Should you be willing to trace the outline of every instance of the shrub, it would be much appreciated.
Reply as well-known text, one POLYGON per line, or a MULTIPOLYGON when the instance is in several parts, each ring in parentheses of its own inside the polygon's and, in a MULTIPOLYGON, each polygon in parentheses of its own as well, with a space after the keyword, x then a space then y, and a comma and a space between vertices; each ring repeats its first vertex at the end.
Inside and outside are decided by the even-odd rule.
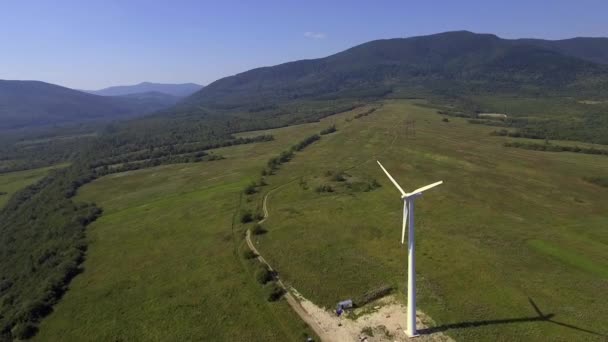
POLYGON ((256 184, 257 183, 253 182, 247 186, 244 191, 245 194, 249 195, 253 194, 257 192, 256 185, 256 184))
POLYGON ((258 268, 255 273, 255 277, 257 281, 261 284, 265 284, 273 279, 272 274, 269 270, 265 265, 260 264, 258 268))
POLYGON ((604 187, 608 187, 608 177, 584 177, 584 180, 591 183, 604 187))
POLYGON ((371 189, 375 189, 381 187, 381 185, 376 179, 372 179, 370 183, 370 185, 371 189))
POLYGON ((270 282, 266 287, 268 288, 266 289, 267 295, 267 301, 271 302, 279 300, 285 293, 285 290, 276 283, 274 282, 270 282))
POLYGON ((252 233, 255 235, 261 235, 266 233, 267 231, 263 226, 259 224, 255 224, 252 230, 252 233))
POLYGON ((18 339, 23 340, 28 339, 32 337, 37 333, 38 329, 35 325, 29 323, 21 322, 16 325, 12 330, 12 334, 18 339))
POLYGON ((258 255, 254 252, 248 248, 244 250, 242 254, 245 259, 253 259, 257 257, 258 255))
POLYGON ((257 212, 255 215, 255 219, 258 221, 262 220, 264 217, 264 216, 261 212, 257 212))
POLYGON ((285 151, 280 154, 279 159, 280 163, 285 163, 289 161, 293 158, 293 154, 294 155, 292 151, 285 151))
POLYGON ((252 222, 253 220, 253 216, 251 212, 250 211, 246 211, 241 214, 241 222, 244 223, 252 222))
POLYGON ((334 192, 334 189, 329 185, 320 185, 314 190, 318 193, 327 192, 334 192))
POLYGON ((332 125, 328 127, 329 128, 323 129, 320 133, 320 135, 323 135, 330 134, 337 131, 335 124, 332 125))
POLYGON ((343 182, 347 180, 346 179, 343 172, 339 172, 333 175, 332 180, 339 182, 343 182))
POLYGON ((444 118, 443 117, 442 122, 449 122, 449 119, 448 118, 444 118))
POLYGON ((320 139, 320 137, 318 134, 314 134, 314 135, 308 137, 301 141, 297 144, 291 147, 293 148, 290 148, 294 151, 300 151, 302 150, 309 145, 316 141, 320 139))

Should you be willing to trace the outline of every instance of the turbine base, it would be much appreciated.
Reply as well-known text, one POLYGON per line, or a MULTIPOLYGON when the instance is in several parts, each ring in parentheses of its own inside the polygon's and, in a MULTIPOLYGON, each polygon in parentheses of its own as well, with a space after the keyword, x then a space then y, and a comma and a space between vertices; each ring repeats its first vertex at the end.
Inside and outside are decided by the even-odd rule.
POLYGON ((418 332, 411 334, 413 333, 408 332, 407 330, 403 330, 405 334, 406 334, 408 338, 413 338, 421 336, 417 333, 418 332))

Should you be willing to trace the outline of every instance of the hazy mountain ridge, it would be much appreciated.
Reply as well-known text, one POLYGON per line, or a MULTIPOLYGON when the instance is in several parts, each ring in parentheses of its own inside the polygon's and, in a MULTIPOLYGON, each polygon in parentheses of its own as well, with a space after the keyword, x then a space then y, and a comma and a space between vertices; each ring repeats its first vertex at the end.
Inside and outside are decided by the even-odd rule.
POLYGON ((118 96, 142 93, 156 92, 179 97, 189 96, 204 87, 195 83, 173 84, 167 84, 144 82, 135 85, 114 86, 98 90, 91 90, 86 92, 93 94, 104 96, 118 96))
POLYGON ((39 81, 0 80, 0 129, 11 129, 93 121, 103 121, 130 118, 147 114, 172 105, 177 100, 157 96, 153 99, 141 97, 107 97, 90 94, 64 87, 39 81))

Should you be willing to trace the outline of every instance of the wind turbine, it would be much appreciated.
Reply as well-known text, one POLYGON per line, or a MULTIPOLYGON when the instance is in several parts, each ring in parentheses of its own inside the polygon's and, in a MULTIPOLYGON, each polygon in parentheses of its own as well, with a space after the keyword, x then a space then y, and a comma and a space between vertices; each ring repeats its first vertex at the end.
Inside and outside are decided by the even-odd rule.
POLYGON ((406 334, 410 337, 418 336, 416 328, 416 309, 415 254, 415 247, 414 240, 415 236, 414 225, 414 203, 416 198, 421 196, 422 192, 430 189, 443 183, 443 180, 417 189, 409 193, 405 192, 378 160, 378 164, 391 181, 401 193, 404 204, 403 214, 402 235, 402 244, 404 244, 405 238, 405 231, 409 220, 408 243, 408 288, 407 315, 407 327, 406 334))

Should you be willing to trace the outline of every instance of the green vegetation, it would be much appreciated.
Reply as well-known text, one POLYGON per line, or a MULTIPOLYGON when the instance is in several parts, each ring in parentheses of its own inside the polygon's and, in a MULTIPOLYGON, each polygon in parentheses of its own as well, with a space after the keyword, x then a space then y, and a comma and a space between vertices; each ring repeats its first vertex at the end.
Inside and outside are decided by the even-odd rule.
MULTIPOLYGON (((29 185, 31 185, 37 182, 45 176, 50 171, 58 167, 45 167, 46 168, 35 169, 24 171, 15 172, 0 174, 0 209, 5 205, 13 194, 29 185)), ((66 165, 61 165, 59 167, 62 167, 66 165)))
MULTIPOLYGON (((71 200, 80 187, 102 176, 125 171, 131 171, 166 164, 205 161, 218 161, 224 158, 220 153, 206 150, 260 142, 271 143, 274 137, 267 134, 235 138, 233 134, 246 129, 275 127, 282 124, 309 121, 316 122, 319 118, 361 106, 350 101, 328 101, 323 103, 289 105, 295 111, 283 117, 270 120, 263 116, 246 118, 237 113, 213 116, 205 115, 179 116, 169 119, 159 116, 151 116, 143 119, 110 125, 98 138, 88 140, 74 149, 63 145, 50 155, 55 160, 70 160, 72 165, 15 194, 0 213, 0 268, 6 288, 0 295, 0 334, 3 339, 14 339, 18 330, 31 331, 20 326, 36 326, 63 294, 72 278, 79 272, 88 244, 84 234, 85 227, 99 216, 101 210, 93 203, 78 203, 71 200)), ((295 151, 302 149, 320 137, 312 135, 280 156, 281 163, 289 160, 295 151)), ((5 154, 0 150, 0 160, 5 159, 24 147, 10 140, 5 154)), ((36 165, 36 156, 45 154, 45 149, 35 149, 35 153, 26 155, 26 167, 36 165)), ((259 218, 260 214, 243 212, 241 219, 245 223, 259 218)))
POLYGON ((564 249, 541 240, 531 240, 527 243, 539 252, 540 252, 556 258, 561 261, 567 264, 606 279, 608 279, 608 265, 598 263, 578 253, 564 249))
POLYGON ((265 290, 267 294, 267 299, 269 302, 273 302, 278 300, 282 297, 285 292, 285 290, 279 286, 276 282, 272 282, 268 284, 267 284, 265 290))
POLYGON ((602 177, 583 177, 583 179, 591 183, 604 187, 608 187, 608 176, 604 176, 602 177))
POLYGON ((257 269, 255 272, 255 277, 258 283, 259 283, 263 285, 272 280, 273 277, 272 274, 266 266, 261 264, 257 264, 257 269))
POLYGON ((604 155, 608 156, 608 149, 599 149, 592 147, 589 148, 576 146, 568 146, 545 143, 544 144, 536 143, 509 142, 508 142, 504 143, 504 147, 512 147, 525 149, 532 150, 554 152, 568 152, 589 154, 600 155, 604 155))
MULTIPOLYGON (((576 324, 599 330, 606 310, 591 297, 601 291, 606 261, 605 206, 605 159, 605 148, 571 146, 565 140, 608 145, 608 104, 603 97, 608 87, 608 68, 591 56, 546 43, 504 40, 492 35, 452 32, 430 36, 369 42, 329 57, 257 69, 217 81, 170 109, 140 119, 113 123, 102 129, 94 122, 108 113, 121 117, 143 114, 142 98, 107 99, 39 82, 0 81, 2 129, 12 130, 0 137, 0 179, 10 179, 12 172, 69 162, 70 166, 27 181, 20 174, 8 190, 0 187, 0 321, 0 340, 31 337, 65 292, 87 255, 86 271, 58 308, 42 339, 82 340, 83 336, 98 336, 102 339, 201 339, 210 331, 220 331, 219 340, 292 340, 297 324, 281 300, 275 283, 235 292, 255 277, 254 263, 239 252, 245 224, 261 218, 263 196, 274 189, 267 234, 255 234, 265 255, 304 295, 327 307, 347 296, 354 298, 382 285, 395 286, 402 294, 402 250, 393 249, 395 218, 389 187, 380 192, 374 160, 388 155, 390 168, 413 186, 437 177, 447 181, 421 208, 421 305, 439 324, 527 315, 521 299, 528 295, 576 324), (91 123, 77 127, 40 128, 24 136, 18 127, 72 122, 76 112, 91 123), (403 121, 416 122, 420 135, 403 140, 403 121), (101 215, 101 206, 107 213, 88 237, 84 229, 101 215), (143 319, 155 327, 149 331, 131 322, 143 319), (424 96, 433 102, 389 100, 424 96), (528 150, 584 152, 579 154, 537 153, 528 150), (120 323, 94 308, 98 304, 103 313, 120 313, 120 323), (545 145, 523 139, 545 139, 545 145), (134 309, 143 305, 146 318, 134 309), (235 302, 244 306, 236 315, 235 302)), ((461 339, 578 338, 571 331, 530 324, 531 328, 486 325, 473 329, 455 329, 448 332, 461 339)))
POLYGON ((559 339, 601 341, 600 336, 540 321, 529 321, 473 326, 465 323, 507 319, 527 319, 536 315, 527 298, 532 298, 545 313, 553 313, 555 320, 606 335, 604 318, 608 313, 599 296, 605 281, 602 271, 608 264, 605 253, 608 243, 608 236, 603 228, 608 222, 605 210, 608 192, 581 179, 590 175, 602 175, 608 167, 608 160, 602 156, 580 154, 538 153, 521 149, 506 149, 500 140, 489 135, 490 127, 467 124, 466 119, 454 118, 446 126, 432 110, 400 101, 387 103, 366 121, 333 120, 340 126, 340 134, 322 140, 266 179, 270 189, 275 188, 267 203, 269 216, 264 225, 268 232, 258 238, 262 255, 279 273, 282 280, 319 305, 331 308, 343 298, 358 298, 382 285, 394 286, 398 297, 404 301, 406 251, 399 243, 401 212, 398 193, 383 176, 375 163, 378 158, 407 189, 441 179, 446 184, 425 196, 418 209, 417 253, 420 309, 431 316, 439 327, 458 340, 523 340, 559 339), (337 191, 320 194, 314 191, 316 184, 345 184, 350 179, 378 179, 383 187, 376 191, 364 192, 337 191), (406 140, 401 123, 405 120, 417 120, 417 136, 406 140), (530 239, 544 241, 564 256, 560 258, 529 244, 530 239), (347 170, 347 181, 334 183, 328 170, 347 170))
POLYGON ((257 253, 256 255, 254 252, 247 248, 248 249, 244 249, 243 253, 243 257, 246 259, 253 259, 257 257, 257 253))
POLYGON ((255 224, 252 229, 252 233, 255 235, 261 235, 266 233, 268 231, 260 224, 255 224))
POLYGON ((390 97, 406 98, 433 96, 448 97, 478 95, 515 94, 532 96, 545 95, 581 96, 587 99, 594 99, 605 95, 608 84, 608 68, 584 54, 578 54, 569 49, 552 49, 530 41, 502 39, 490 34, 481 34, 459 31, 412 38, 378 40, 365 43, 324 58, 297 61, 270 67, 255 69, 213 82, 189 98, 177 111, 187 113, 203 109, 254 108, 266 111, 288 101, 307 99, 327 100, 351 98, 371 100, 390 97))
POLYGON ((327 128, 322 130, 319 134, 321 135, 325 135, 333 133, 337 131, 335 124, 333 124, 327 128))
POLYGON ((528 97, 520 95, 496 95, 492 96, 462 96, 454 98, 436 98, 434 107, 438 109, 440 114, 457 117, 469 118, 469 122, 473 124, 480 124, 502 128, 493 132, 494 135, 534 139, 569 140, 600 144, 608 144, 608 103, 602 103, 595 105, 591 108, 572 97, 528 97), (495 112, 506 113, 507 118, 489 117, 483 115, 488 112, 495 112))
POLYGON ((257 284, 255 277, 257 261, 243 254, 245 225, 239 224, 241 208, 245 207, 246 195, 238 202, 243 188, 259 175, 259 171, 271 156, 320 130, 327 123, 314 123, 303 126, 282 128, 274 131, 276 140, 221 148, 212 152, 223 155, 225 159, 208 163, 165 165, 147 169, 107 175, 83 187, 74 200, 81 202, 96 202, 104 211, 104 215, 88 227, 88 249, 83 272, 71 282, 70 289, 54 308, 54 312, 42 322, 36 340, 81 341, 91 335, 103 340, 137 339, 154 340, 187 340, 210 339, 222 341, 299 341, 303 335, 313 336, 282 299, 270 302, 277 292, 271 282, 264 286, 257 284))
MULTIPOLYGON (((608 264, 604 253, 608 239, 603 229, 607 219, 604 208, 608 193, 581 178, 602 173, 608 166, 608 160, 600 156, 577 154, 537 154, 532 151, 504 148, 499 140, 488 133, 493 129, 455 118, 446 126, 432 110, 401 101, 388 102, 369 119, 347 121, 354 114, 345 113, 330 118, 340 126, 340 134, 324 136, 264 178, 268 184, 239 205, 238 198, 247 184, 260 177, 260 169, 287 147, 327 127, 327 121, 241 135, 273 134, 274 141, 219 148, 215 152, 227 158, 214 162, 163 166, 102 177, 80 190, 78 201, 95 202, 104 209, 104 215, 91 226, 85 272, 76 278, 53 314, 41 324, 39 340, 77 340, 94 335, 103 339, 158 338, 194 339, 213 333, 216 340, 298 340, 302 327, 283 301, 267 302, 275 286, 255 283, 256 261, 242 254, 244 226, 239 225, 240 212, 256 213, 266 192, 276 188, 267 203, 270 215, 263 225, 268 233, 254 236, 264 257, 279 271, 282 280, 318 304, 331 307, 344 298, 362 298, 383 286, 394 287, 398 298, 403 301, 405 252, 399 243, 401 209, 392 185, 368 192, 344 191, 352 181, 387 183, 373 161, 381 159, 406 188, 442 178, 446 183, 419 203, 418 263, 420 308, 440 325, 497 319, 534 317, 526 296, 534 298, 544 312, 554 313, 556 320, 601 333, 606 309, 596 296, 605 280, 596 273, 608 264), (594 264, 590 270, 544 252, 526 242, 531 240, 540 240, 594 264), (405 141, 401 122, 416 119, 418 135, 405 141), (344 186, 332 193, 318 194, 314 189, 319 182, 344 186), (331 180, 339 172, 346 181, 331 180)), ((594 335, 538 321, 449 329, 446 333, 463 340, 560 338, 598 340, 594 335)))

